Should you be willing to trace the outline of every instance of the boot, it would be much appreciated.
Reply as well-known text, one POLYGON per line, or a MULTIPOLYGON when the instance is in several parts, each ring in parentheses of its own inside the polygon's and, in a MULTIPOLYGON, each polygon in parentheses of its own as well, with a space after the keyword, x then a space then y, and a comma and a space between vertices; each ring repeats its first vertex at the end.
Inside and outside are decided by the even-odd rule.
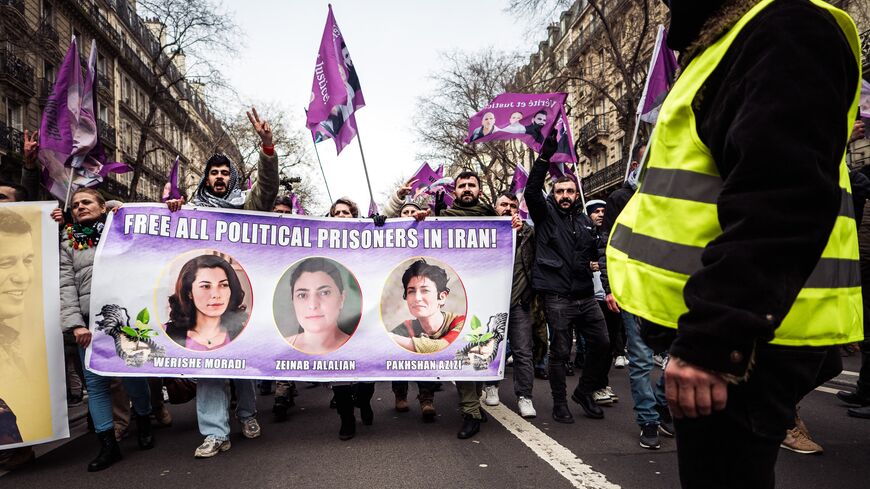
POLYGON ((122 459, 121 453, 115 437, 114 430, 108 430, 103 432, 97 433, 97 437, 100 444, 100 451, 96 458, 89 463, 87 470, 91 472, 101 471, 109 467, 116 462, 122 459))
POLYGON ((337 411, 340 416, 341 422, 339 433, 339 439, 344 441, 349 440, 355 436, 355 422, 353 394, 353 386, 347 385, 333 386, 334 397, 337 411))
POLYGON ((284 421, 288 418, 288 413, 290 406, 290 399, 283 397, 275 397, 272 411, 274 415, 275 421, 279 422, 284 421))
POLYGON ((409 412, 409 406, 407 400, 407 393, 403 394, 395 393, 395 410, 398 412, 409 412))
POLYGON ((150 415, 140 415, 136 414, 137 436, 137 441, 138 445, 141 450, 148 450, 154 448, 154 438, 152 434, 152 429, 150 419, 150 415))
POLYGON ((480 428, 480 420, 475 418, 471 415, 465 414, 464 417, 463 424, 460 430, 457 434, 458 439, 466 439, 471 437, 478 433, 480 428))
POLYGON ((359 409, 362 422, 364 425, 369 426, 373 424, 373 411, 371 405, 371 400, 374 394, 375 384, 370 382, 363 382, 355 385, 355 404, 359 409))

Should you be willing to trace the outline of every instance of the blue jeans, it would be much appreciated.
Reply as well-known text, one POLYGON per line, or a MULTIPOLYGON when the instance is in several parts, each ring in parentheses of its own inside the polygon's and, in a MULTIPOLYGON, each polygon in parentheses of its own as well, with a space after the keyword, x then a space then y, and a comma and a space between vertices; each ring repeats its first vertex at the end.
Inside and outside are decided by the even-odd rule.
POLYGON ((197 380, 196 397, 197 416, 200 433, 204 436, 214 436, 217 440, 225 441, 229 439, 230 429, 230 420, 229 416, 230 400, 229 382, 233 382, 237 399, 236 416, 243 421, 255 417, 257 413, 256 408, 256 381, 248 379, 222 379, 202 378, 197 380))
MULTIPOLYGON (((79 347, 78 351, 83 364, 84 381, 88 392, 88 409, 97 433, 113 430, 112 399, 110 388, 112 378, 98 375, 84 367, 85 350, 79 347)), ((146 378, 130 377, 124 377, 122 381, 126 392, 132 403, 135 414, 142 416, 151 414, 150 389, 146 378)))
POLYGON ((627 353, 629 364, 629 377, 637 424, 642 426, 649 423, 659 423, 659 415, 655 408, 657 404, 661 406, 667 406, 664 388, 664 375, 663 373, 653 387, 651 380, 651 373, 655 366, 653 359, 654 351, 641 340, 638 318, 630 313, 622 310, 621 315, 625 329, 627 353))

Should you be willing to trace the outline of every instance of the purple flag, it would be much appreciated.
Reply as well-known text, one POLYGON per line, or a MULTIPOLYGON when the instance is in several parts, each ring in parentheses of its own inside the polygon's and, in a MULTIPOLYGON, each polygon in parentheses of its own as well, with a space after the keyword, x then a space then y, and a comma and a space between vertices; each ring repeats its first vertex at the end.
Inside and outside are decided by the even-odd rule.
POLYGON ((659 26, 652 60, 646 83, 638 107, 637 113, 644 122, 655 124, 660 108, 673 85, 678 65, 673 51, 668 48, 665 43, 667 32, 663 26, 659 26))
POLYGON ((519 214, 522 219, 528 219, 528 209, 524 198, 524 194, 528 178, 528 174, 524 167, 519 163, 516 167, 510 186, 510 191, 516 195, 519 201, 519 214))
MULTIPOLYGON (((453 204, 454 179, 450 177, 443 177, 443 165, 440 165, 436 170, 432 170, 429 164, 424 162, 410 180, 415 182, 411 186, 411 193, 407 199, 415 201, 422 196, 433 196, 440 191, 445 191, 445 203, 449 206, 453 204)), ((430 199, 430 205, 434 206, 434 199, 430 199)))
POLYGON ((178 171, 180 159, 180 155, 176 157, 176 158, 171 169, 166 186, 163 193, 162 200, 164 202, 181 198, 181 193, 178 186, 178 171))
POLYGON ((373 216, 377 214, 378 214, 379 210, 377 205, 373 199, 373 197, 370 201, 369 212, 368 216, 373 216))
POLYGON ((568 162, 572 163, 577 162, 577 157, 570 128, 569 121, 563 107, 555 127, 557 134, 557 148, 556 152, 550 159, 551 162, 565 163, 568 162))
POLYGON ((298 196, 294 193, 290 193, 291 205, 291 213, 298 215, 306 215, 306 212, 298 198, 298 196))
POLYGON ((862 79, 862 84, 861 93, 859 101, 859 113, 862 118, 870 118, 870 82, 862 79))
POLYGON ((315 143, 328 139, 334 139, 338 154, 357 134, 354 112, 366 106, 356 69, 335 19, 330 5, 327 19, 316 62, 310 103, 307 112, 307 126, 311 132, 315 143))
POLYGON ((543 141, 553 129, 562 112, 567 97, 566 93, 527 94, 515 93, 504 93, 499 95, 469 120, 469 130, 465 143, 499 140, 519 139, 536 152, 540 152, 543 141))
POLYGON ((96 45, 92 43, 86 76, 83 81, 76 39, 73 37, 58 74, 53 90, 46 103, 39 131, 39 159, 43 168, 43 184, 56 197, 65 201, 68 193, 79 187, 88 187, 97 185, 108 171, 122 172, 130 169, 122 163, 106 163, 105 151, 99 141, 97 130, 95 89, 96 83, 96 45))

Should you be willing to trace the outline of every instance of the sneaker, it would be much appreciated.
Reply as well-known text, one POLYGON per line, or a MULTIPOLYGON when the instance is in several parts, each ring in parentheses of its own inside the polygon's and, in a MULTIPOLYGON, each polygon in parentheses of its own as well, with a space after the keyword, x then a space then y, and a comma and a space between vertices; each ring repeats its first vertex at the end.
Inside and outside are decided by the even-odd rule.
POLYGON ((799 454, 819 454, 823 453, 823 448, 808 437, 798 426, 789 430, 788 430, 785 438, 781 444, 781 447, 799 454))
POLYGON ((256 418, 250 418, 242 421, 242 432, 245 437, 251 439, 261 436, 261 430, 256 418))
POLYGON ((489 385, 484 387, 484 401, 485 405, 490 406, 497 406, 500 402, 498 390, 498 386, 494 385, 489 385))
POLYGON ((628 365, 628 361, 626 357, 624 356, 617 356, 614 363, 614 367, 617 369, 621 369, 626 367, 628 365))
POLYGON ((520 396, 518 399, 518 406, 520 413, 521 417, 529 419, 536 417, 536 411, 534 407, 531 399, 527 397, 520 396))
POLYGON ((599 405, 605 405, 612 404, 613 400, 609 394, 607 393, 606 389, 600 389, 592 394, 592 398, 595 403, 599 405))
POLYGON ((195 458, 209 458, 214 456, 221 452, 227 451, 231 448, 231 444, 229 440, 219 440, 211 434, 210 436, 206 437, 204 441, 195 451, 195 458))
POLYGON ((611 386, 607 386, 605 389, 606 393, 611 399, 613 403, 619 402, 619 398, 617 394, 612 390, 611 386))
POLYGON ((659 367, 663 367, 664 363, 664 356, 659 354, 655 354, 653 357, 653 361, 655 365, 659 367))
POLYGON ((661 445, 658 434, 659 426, 657 423, 647 423, 641 427, 642 429, 639 440, 640 446, 645 449, 654 450, 660 449, 661 445))

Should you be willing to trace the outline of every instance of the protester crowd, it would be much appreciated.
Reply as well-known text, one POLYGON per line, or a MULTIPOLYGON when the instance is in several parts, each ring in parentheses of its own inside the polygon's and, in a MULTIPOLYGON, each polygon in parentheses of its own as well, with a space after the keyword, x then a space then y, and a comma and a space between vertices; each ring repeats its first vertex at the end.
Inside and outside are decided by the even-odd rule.
MULTIPOLYGON (((519 415, 534 419, 534 378, 549 380, 553 421, 571 424, 577 411, 593 421, 605 418, 604 407, 621 399, 608 382, 612 368, 627 368, 640 448, 655 450, 662 446, 661 436, 674 438, 696 451, 680 449, 681 476, 686 486, 711 478, 701 470, 717 450, 760 449, 746 480, 772 482, 771 445, 803 454, 823 452, 792 407, 802 396, 775 392, 776 377, 768 372, 783 352, 799 355, 815 368, 804 383, 819 385, 840 372, 843 347, 835 342, 794 343, 798 348, 767 346, 795 299, 770 305, 777 314, 756 312, 730 324, 716 323, 715 314, 737 314, 734 307, 714 303, 709 294, 722 294, 715 281, 746 269, 714 271, 673 287, 702 318, 680 316, 680 333, 675 334, 676 320, 657 323, 640 317, 668 316, 667 290, 645 291, 646 281, 626 282, 625 269, 633 269, 639 279, 669 270, 654 248, 673 236, 645 237, 646 250, 630 249, 629 223, 643 215, 647 199, 680 200, 672 206, 708 203, 710 198, 679 187, 679 177, 704 178, 719 170, 733 185, 717 189, 724 238, 711 241, 706 252, 732 240, 760 255, 772 253, 742 220, 747 206, 770 219, 773 211, 760 208, 746 182, 758 182, 758 166, 723 167, 724 154, 741 161, 740 143, 758 151, 749 141, 765 114, 745 113, 739 121, 723 121, 722 113, 733 114, 747 103, 722 79, 716 79, 699 110, 701 136, 712 148, 695 145, 686 157, 708 173, 664 167, 665 148, 660 139, 655 161, 648 158, 645 142, 632 147, 630 170, 624 184, 605 199, 584 202, 579 182, 569 174, 546 182, 558 144, 555 131, 544 139, 523 194, 529 218, 520 217, 521 198, 504 191, 491 204, 482 195, 481 177, 471 170, 455 175, 451 205, 443 192, 412 197, 412 181, 394 190, 382 213, 368 216, 377 227, 394 218, 510 218, 516 235, 507 342, 519 415), (763 442, 735 433, 724 447, 703 450, 711 431, 753 423, 732 413, 761 381, 772 397, 783 395, 776 423, 785 423, 785 439, 770 434, 763 442), (757 325, 759 343, 738 336, 737 323, 757 325), (714 332, 706 336, 696 323, 705 321, 714 332), (723 338, 734 338, 734 344, 716 344, 723 338), (728 132, 729 124, 748 132, 728 132), (621 308, 627 298, 632 313, 621 308)), ((82 369, 83 352, 92 339, 88 326, 91 269, 107 212, 121 204, 106 201, 97 190, 83 188, 71 193, 69 214, 53 213, 60 226, 61 321, 66 343, 69 404, 77 404, 87 394, 90 423, 101 448, 87 470, 103 470, 122 458, 117 444, 131 418, 135 420, 138 446, 145 451, 155 446, 152 424, 171 425, 171 416, 164 405, 163 389, 176 398, 195 399, 198 426, 204 441, 193 452, 198 459, 212 457, 231 448, 230 410, 232 405, 246 439, 261 435, 255 396, 272 394, 272 382, 237 379, 172 380, 127 378, 122 382, 82 369)), ((870 230, 863 225, 863 213, 870 191, 867 167, 836 177, 847 137, 838 125, 827 136, 792 149, 796 162, 803 152, 825 152, 823 170, 791 169, 775 177, 783 179, 779 200, 801 203, 808 213, 789 218, 800 220, 812 215, 832 222, 794 246, 822 246, 834 227, 857 224, 862 277, 870 277, 870 230), (781 190, 789 186, 828 199, 811 210, 805 193, 781 190)), ((272 143, 271 127, 253 111, 248 116, 261 141, 257 183, 243 193, 235 164, 221 153, 205 162, 204 176, 190 198, 170 199, 165 204, 174 213, 184 205, 288 213, 295 207, 289 196, 279 196, 278 162, 272 143)), ((339 439, 350 440, 356 435, 357 412, 364 425, 374 424, 372 401, 374 382, 332 383, 333 405, 340 418, 339 439)), ((461 440, 476 436, 486 418, 486 407, 500 404, 498 382, 456 381, 458 406, 464 418, 457 435, 461 440)), ((442 341, 462 323, 436 310, 393 332, 413 348, 417 340, 442 341)), ((21 184, 0 182, 0 200, 19 201, 38 195, 37 143, 28 133, 21 184)), ((843 48, 843 86, 827 120, 839 122, 848 113, 850 142, 865 137, 865 126, 849 112, 853 98, 849 53, 843 48)), ((862 342, 862 367, 855 392, 839 392, 852 417, 870 419, 870 342, 862 342)), ((226 329, 187 326, 179 338, 190 348, 207 350, 231 340, 226 329)), ((403 278, 404 294, 423 294, 411 285, 427 282, 436 293, 443 292, 437 268, 422 261, 410 267, 403 278)), ((443 404, 442 383, 415 382, 422 421, 432 421, 443 404)), ((740 16, 769 15, 770 22, 782 22, 782 11, 815 27, 815 9, 809 6, 772 6, 768 12, 737 10, 740 16)), ((285 420, 299 393, 295 382, 279 381, 275 384, 273 413, 277 421, 285 420)), ((359 206, 349 198, 333 201, 327 218, 361 218, 359 206)), ((705 51, 693 42, 702 26, 690 33, 672 29, 673 41, 694 57, 705 51)), ((396 412, 411 411, 409 382, 392 382, 396 412)), ((16 467, 34 456, 29 448, 0 452, 5 469, 16 467)), ((725 257, 747 257, 743 251, 732 249, 702 256, 704 266, 713 267, 725 257)), ((685 130, 672 115, 661 123, 665 136, 685 130)), ((796 297, 813 267, 803 266, 805 274, 786 284, 796 297)), ((340 280, 327 268, 299 272, 324 274, 330 285, 341 290, 340 280)), ((774 258, 763 264, 776 273, 794 265, 774 258)), ((838 31, 845 23, 826 25, 833 44, 844 43, 838 31)), ((722 60, 722 64, 751 63, 744 71, 756 73, 750 60, 722 60)), ((694 11, 695 21, 705 21, 712 13, 694 11)), ((488 121, 480 135, 493 130, 488 121)), ((671 224, 680 218, 664 215, 671 224)), ((855 237, 844 231, 846 243, 855 237)))

